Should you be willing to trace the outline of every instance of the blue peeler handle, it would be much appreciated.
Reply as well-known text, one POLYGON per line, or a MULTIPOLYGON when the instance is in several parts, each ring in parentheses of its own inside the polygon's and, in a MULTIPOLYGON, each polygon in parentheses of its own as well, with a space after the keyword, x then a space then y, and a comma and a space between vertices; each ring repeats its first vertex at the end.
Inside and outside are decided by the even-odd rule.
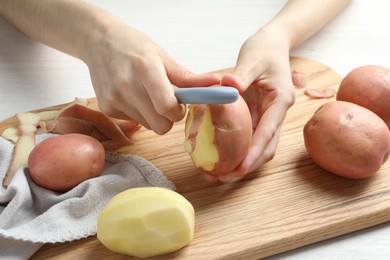
POLYGON ((212 87, 199 87, 179 88, 175 88, 174 93, 179 102, 183 104, 224 104, 231 103, 235 102, 238 98, 239 94, 238 90, 232 87, 226 86, 214 86, 212 87))

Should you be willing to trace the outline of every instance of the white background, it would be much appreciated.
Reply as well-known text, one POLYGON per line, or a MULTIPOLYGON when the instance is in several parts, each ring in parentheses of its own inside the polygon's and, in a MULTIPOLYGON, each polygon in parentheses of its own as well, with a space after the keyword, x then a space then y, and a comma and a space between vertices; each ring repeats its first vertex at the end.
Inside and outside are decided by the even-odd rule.
MULTIPOLYGON (((286 2, 281 0, 242 0, 238 1, 228 0, 196 0, 188 1, 170 0, 166 1, 148 0, 131 1, 123 0, 110 1, 90 0, 94 3, 121 17, 126 23, 142 31, 155 41, 183 65, 195 72, 200 73, 234 66, 240 46, 248 37, 275 15, 286 2)), ((72 101, 76 97, 89 97, 94 95, 87 68, 82 62, 31 40, 0 18, 0 121, 18 112, 40 108, 72 101)), ((361 65, 374 64, 390 67, 390 2, 383 0, 354 0, 351 5, 321 31, 291 53, 295 55, 314 59, 329 66, 344 76, 353 69, 361 65)), ((278 255, 273 259, 390 259, 390 222, 381 225, 278 255)))

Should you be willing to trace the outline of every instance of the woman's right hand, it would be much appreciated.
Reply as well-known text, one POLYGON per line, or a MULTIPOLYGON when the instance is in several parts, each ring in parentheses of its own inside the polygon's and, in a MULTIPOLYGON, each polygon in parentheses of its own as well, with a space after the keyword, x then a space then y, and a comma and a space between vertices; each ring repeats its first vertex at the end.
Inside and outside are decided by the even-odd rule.
POLYGON ((184 118, 186 111, 185 105, 179 104, 173 93, 174 87, 208 86, 221 83, 219 74, 196 75, 178 63, 160 47, 144 34, 128 26, 123 24, 111 28, 97 44, 88 48, 83 59, 86 63, 89 69, 100 110, 110 116, 122 119, 133 119, 147 128, 152 130, 158 134, 163 134, 169 131, 174 123, 184 118))

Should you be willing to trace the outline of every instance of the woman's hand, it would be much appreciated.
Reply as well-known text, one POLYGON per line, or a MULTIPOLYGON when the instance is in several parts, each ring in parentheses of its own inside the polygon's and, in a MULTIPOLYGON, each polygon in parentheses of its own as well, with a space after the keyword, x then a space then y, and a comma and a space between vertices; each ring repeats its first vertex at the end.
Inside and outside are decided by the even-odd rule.
POLYGON ((206 179, 211 182, 218 180, 225 182, 244 175, 256 169, 273 158, 279 138, 281 126, 287 111, 295 101, 295 93, 290 71, 289 56, 289 51, 299 45, 320 29, 348 5, 351 0, 314 1, 296 0, 289 0, 277 15, 267 24, 245 42, 242 46, 234 72, 222 78, 221 84, 236 87, 242 94, 250 109, 254 128, 254 132, 251 146, 245 158, 235 171, 229 174, 216 177, 214 176, 206 175, 206 179))
POLYGON ((179 64, 148 37, 127 25, 114 15, 92 4, 77 0, 59 0, 55 1, 47 0, 32 1, 16 0, 5 0, 0 2, 0 14, 21 30, 31 37, 54 48, 69 54, 82 60, 87 64, 100 108, 103 112, 113 117, 124 119, 134 119, 147 128, 151 129, 160 135, 170 130, 174 122, 181 120, 185 115, 185 106, 179 104, 174 96, 173 87, 208 86, 220 83, 220 76, 216 74, 208 75, 196 75, 179 64))
POLYGON ((238 177, 243 176, 259 167, 270 160, 274 157, 279 138, 281 126, 286 115, 287 110, 293 105, 295 98, 295 90, 292 82, 289 59, 289 46, 287 40, 282 33, 279 34, 277 30, 270 30, 263 28, 247 40, 242 46, 235 69, 233 72, 222 77, 221 84, 228 85, 237 88, 247 103, 251 113, 254 132, 250 148, 245 158, 235 171, 226 175, 214 176, 206 175, 206 180, 213 183, 217 179, 222 182, 227 182, 238 177))
POLYGON ((113 117, 124 119, 132 118, 147 128, 152 130, 159 134, 163 134, 169 131, 174 123, 182 119, 185 115, 186 110, 184 105, 179 104, 173 93, 174 87, 207 86, 221 83, 219 74, 196 75, 179 64, 160 47, 142 33, 125 25, 113 27, 97 45, 91 47, 84 59, 89 68, 92 81, 98 100, 99 108, 105 113, 113 117))

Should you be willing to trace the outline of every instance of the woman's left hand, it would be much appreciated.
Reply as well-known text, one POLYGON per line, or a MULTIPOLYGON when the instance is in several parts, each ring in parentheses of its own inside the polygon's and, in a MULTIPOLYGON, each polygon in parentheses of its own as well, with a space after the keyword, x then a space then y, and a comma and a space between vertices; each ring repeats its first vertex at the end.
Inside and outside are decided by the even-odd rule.
POLYGON ((249 150, 247 154, 235 171, 225 175, 214 176, 210 175, 205 175, 207 182, 214 182, 218 180, 222 182, 228 182, 252 172, 263 164, 269 161, 274 157, 280 134, 282 124, 288 110, 293 104, 295 100, 295 90, 292 82, 289 58, 289 46, 287 41, 284 36, 276 31, 268 30, 264 28, 249 38, 242 46, 235 69, 231 74, 224 75, 221 81, 222 85, 232 86, 237 88, 247 103, 251 114, 254 132, 249 150))

